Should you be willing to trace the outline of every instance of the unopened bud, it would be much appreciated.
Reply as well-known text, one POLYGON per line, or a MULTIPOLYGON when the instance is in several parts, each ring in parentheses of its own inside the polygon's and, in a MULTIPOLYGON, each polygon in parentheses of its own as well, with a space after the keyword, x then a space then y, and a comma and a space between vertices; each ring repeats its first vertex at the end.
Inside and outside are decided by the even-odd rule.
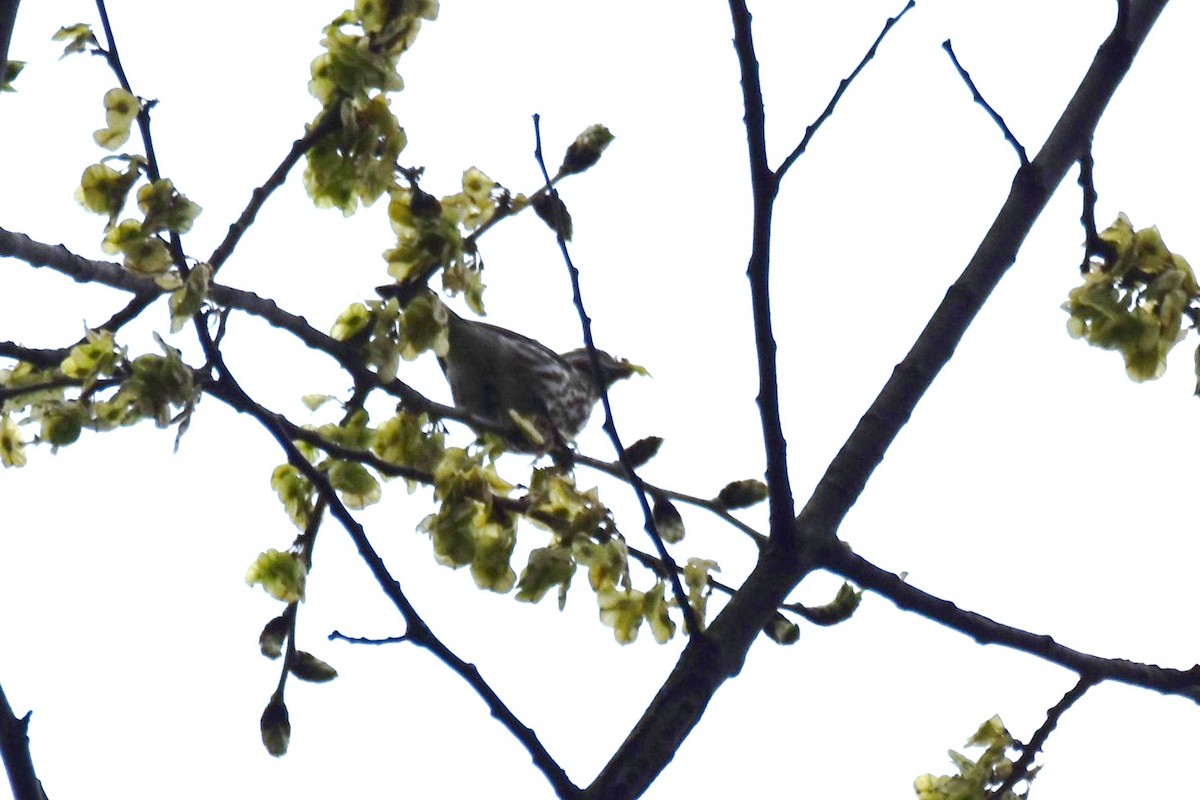
POLYGON ((263 743, 269 753, 277 757, 283 756, 287 751, 291 732, 287 709, 281 698, 273 697, 264 711, 260 720, 260 727, 263 743))
POLYGON ((264 656, 272 660, 278 658, 282 653, 284 644, 289 632, 289 625, 285 615, 280 615, 269 621, 263 629, 259 637, 260 650, 264 656))
POLYGON ((764 500, 768 495, 767 486, 761 481, 753 479, 730 482, 719 493, 715 500, 727 509, 735 509, 748 507, 764 500))
POLYGON ((539 218, 557 234, 563 241, 570 241, 573 233, 573 226, 572 219, 565 205, 557 193, 547 193, 534 196, 532 203, 534 209, 539 218))
POLYGON ((567 149, 563 162, 559 169, 559 175, 565 175, 576 174, 586 170, 597 162, 605 148, 610 144, 614 137, 612 133, 603 125, 596 124, 591 126, 581 133, 567 149))
POLYGON ((306 681, 319 683, 331 681, 338 676, 337 671, 327 663, 304 651, 296 651, 288 666, 289 671, 298 678, 306 681))
POLYGON ((781 645, 790 645, 798 641, 800 634, 799 626, 786 618, 777 611, 772 619, 764 627, 763 632, 773 641, 781 645))
POLYGON ((641 439, 626 448, 626 456, 631 467, 637 468, 649 462, 657 453, 663 443, 663 438, 655 436, 649 436, 641 439))
POLYGON ((656 529, 664 542, 671 544, 677 543, 683 539, 685 534, 684 523, 676 506, 668 499, 664 497, 657 497, 653 509, 653 517, 656 529))

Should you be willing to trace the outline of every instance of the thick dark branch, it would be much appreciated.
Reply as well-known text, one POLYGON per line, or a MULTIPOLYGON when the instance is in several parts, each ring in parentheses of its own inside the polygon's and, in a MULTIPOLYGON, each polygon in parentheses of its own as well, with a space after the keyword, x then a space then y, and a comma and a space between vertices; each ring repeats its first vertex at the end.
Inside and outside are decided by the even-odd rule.
MULTIPOLYGON (((21 260, 35 267, 48 267, 79 282, 96 283, 135 294, 134 303, 146 298, 150 301, 167 292, 157 285, 152 278, 129 271, 118 263, 93 260, 74 254, 61 245, 53 246, 37 242, 24 235, 0 228, 0 257, 7 256, 21 260)), ((303 318, 281 309, 274 301, 243 290, 213 284, 210 295, 217 304, 238 309, 262 318, 274 326, 289 331, 311 348, 328 354, 340 360, 350 355, 352 349, 315 329, 303 318)), ((98 328, 114 330, 111 320, 98 328)))
MULTIPOLYGON (((782 433, 776 377, 776 349, 771 326, 769 295, 769 250, 772 208, 779 182, 768 165, 765 138, 765 116, 758 65, 752 39, 751 16, 744 0, 730 0, 735 52, 740 69, 754 209, 751 253, 746 267, 751 286, 757 362, 759 367, 759 402, 767 464, 770 510, 770 547, 785 551, 789 557, 781 560, 791 568, 798 560, 793 521, 794 509, 786 460, 786 442, 782 433)), ((782 579, 776 598, 757 597, 770 606, 762 608, 762 620, 750 631, 722 628, 719 616, 704 638, 690 640, 677 665, 636 726, 586 792, 589 797, 616 800, 639 797, 655 779, 702 716, 710 700, 724 680, 738 672, 750 643, 788 591, 784 584, 793 576, 775 569, 775 579, 782 579), (720 641, 732 633, 735 641, 720 641)), ((765 559, 760 559, 754 575, 764 568, 765 559)))
POLYGON ((734 46, 740 70, 753 202, 752 243, 747 269, 750 286, 759 388, 757 399, 761 417, 770 508, 770 537, 777 547, 791 547, 795 544, 794 505, 786 457, 787 446, 782 427, 777 378, 777 347, 773 335, 769 288, 770 248, 773 207, 779 183, 768 162, 765 138, 765 115, 759 70, 753 43, 751 15, 744 0, 729 0, 734 31, 734 46))
POLYGON ((0 689, 0 754, 5 766, 14 800, 47 800, 34 768, 29 748, 28 728, 30 713, 20 718, 16 716, 1 686, 0 689))
POLYGON ((54 246, 38 242, 25 235, 0 228, 0 257, 11 257, 25 262, 34 267, 48 267, 81 283, 98 283, 135 294, 153 289, 157 294, 163 292, 154 283, 153 279, 131 272, 115 262, 94 261, 72 253, 62 245, 54 246))
POLYGON ((29 348, 9 341, 0 341, 0 356, 15 359, 26 362, 43 369, 57 367, 66 355, 63 351, 56 349, 29 348))
POLYGON ((781 179, 788 170, 805 151, 819 127, 832 115, 838 102, 854 80, 876 54, 877 49, 893 26, 911 9, 915 6, 915 0, 908 0, 904 8, 894 17, 889 18, 881 31, 855 69, 845 78, 841 80, 837 89, 826 107, 814 122, 807 127, 804 135, 798 145, 784 160, 776 171, 776 176, 781 179))
POLYGON ((0 0, 0 84, 3 84, 5 76, 5 68, 8 57, 11 39, 15 24, 15 20, 19 5, 19 0, 0 0))
POLYGON ((1101 45, 1089 70, 1035 160, 1017 171, 1009 196, 960 278, 954 283, 904 360, 900 363, 827 470, 801 515, 801 524, 834 532, 929 386, 951 356, 970 323, 1014 260, 1033 224, 1073 163, 1084 153, 1103 112, 1167 0, 1140 0, 1131 14, 1125 38, 1118 29, 1101 45))
MULTIPOLYGON (((1010 195, 978 251, 910 352, 828 469, 796 523, 800 526, 799 546, 776 547, 783 525, 772 515, 772 542, 747 580, 712 623, 707 636, 713 647, 700 651, 689 646, 629 737, 589 788, 587 796, 612 800, 639 797, 667 764, 724 680, 739 671, 751 643, 799 581, 822 562, 833 561, 841 547, 832 541, 841 522, 926 389, 946 361, 989 293, 1015 258, 1017 250, 1051 194, 1090 139, 1100 117, 1167 0, 1133 0, 1127 21, 1102 44, 1089 70, 1040 153, 1029 166, 1019 170, 1010 195)), ((742 2, 731 0, 735 29, 735 43, 742 70, 752 174, 755 181, 756 245, 766 246, 770 229, 760 229, 759 208, 769 209, 775 181, 763 178, 763 118, 756 63, 750 45, 749 14, 742 2)), ((1176 686, 1192 685, 1199 676, 1175 673, 1176 686)), ((1163 679, 1164 672, 1143 666, 1147 680, 1163 679)), ((774 347, 763 347, 773 376, 774 347)), ((1140 670, 1130 665, 1127 678, 1140 670)), ((751 272, 761 266, 752 259, 751 272)), ((769 468, 768 481, 776 480, 769 468)))

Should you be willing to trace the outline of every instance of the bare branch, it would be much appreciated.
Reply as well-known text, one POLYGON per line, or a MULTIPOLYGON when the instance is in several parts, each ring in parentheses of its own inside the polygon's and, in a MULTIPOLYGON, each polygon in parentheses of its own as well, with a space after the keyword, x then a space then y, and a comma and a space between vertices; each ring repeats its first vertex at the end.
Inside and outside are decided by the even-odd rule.
POLYGON ((776 171, 777 178, 782 179, 785 173, 806 150, 817 130, 832 114, 837 104, 850 85, 876 53, 877 49, 893 26, 911 9, 916 6, 915 0, 908 0, 904 8, 895 16, 888 19, 882 30, 854 70, 845 78, 841 80, 837 89, 822 113, 807 127, 804 135, 798 145, 784 160, 776 171))
POLYGON ((315 142, 335 128, 339 119, 336 114, 323 114, 316 124, 312 126, 304 136, 296 140, 285 157, 268 178, 266 182, 252 192, 251 200, 230 228, 225 238, 213 252, 208 261, 215 274, 232 254, 241 238, 253 223, 259 211, 273 192, 283 185, 289 172, 315 142))
POLYGON ((980 644, 995 644, 1032 655, 1090 678, 1093 682, 1112 680, 1168 694, 1183 696, 1200 704, 1200 665, 1186 670, 1173 669, 1121 659, 1096 656, 1061 645, 1048 635, 1036 634, 997 622, 980 614, 962 609, 953 603, 920 590, 894 574, 880 568, 842 546, 831 553, 823 567, 887 598, 901 609, 912 611, 970 637, 980 644))
POLYGON ((13 794, 14 800, 47 800, 40 781, 37 777, 29 750, 28 725, 32 714, 28 713, 23 717, 17 718, 1 686, 0 689, 0 756, 4 763, 13 794))
POLYGON ((787 444, 783 433, 778 389, 777 348, 773 333, 769 288, 770 248, 773 207, 780 181, 768 164, 765 137, 765 115, 758 64, 754 48, 750 12, 744 0, 729 0, 734 31, 734 46, 740 69, 753 205, 752 242, 747 271, 750 287, 759 381, 758 402, 762 426, 770 509, 770 538, 777 547, 795 548, 794 504, 787 464, 787 444))
POLYGON ((1017 783, 1031 775, 1032 763, 1057 725, 1060 717, 1096 683, 1094 678, 1088 675, 1083 675, 1072 689, 1067 692, 1054 707, 1048 710, 1046 720, 1029 742, 1022 747, 1022 754, 1014 764, 1009 776, 990 796, 991 800, 1002 800, 1017 783))
POLYGON ((1029 162, 1026 151, 1009 128, 1000 114, 984 99, 967 71, 961 65, 952 48, 951 41, 948 39, 943 42, 942 47, 948 54, 960 77, 971 91, 974 101, 984 108, 988 114, 1000 129, 1006 139, 1014 148, 1018 156, 1021 166, 1026 166, 1029 162))

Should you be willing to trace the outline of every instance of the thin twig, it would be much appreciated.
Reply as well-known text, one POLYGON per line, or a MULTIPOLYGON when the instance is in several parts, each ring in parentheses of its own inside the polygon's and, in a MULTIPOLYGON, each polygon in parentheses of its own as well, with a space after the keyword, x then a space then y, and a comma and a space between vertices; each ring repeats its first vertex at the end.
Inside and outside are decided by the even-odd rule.
POLYGON ((578 794, 578 789, 541 743, 535 733, 521 722, 483 678, 475 667, 461 659, 434 634, 417 611, 370 542, 364 529, 342 502, 326 476, 310 463, 292 442, 288 430, 278 422, 275 415, 250 397, 235 380, 217 351, 211 350, 211 343, 203 343, 206 348, 206 355, 220 372, 220 379, 210 386, 210 393, 231 407, 256 419, 285 452, 288 461, 304 475, 328 504, 330 513, 348 533, 364 562, 383 591, 400 613, 406 624, 408 641, 427 650, 468 683, 484 701, 492 714, 526 749, 533 761, 561 797, 571 797, 578 794))
POLYGON ((798 158, 804 153, 817 130, 832 114, 837 104, 852 82, 876 54, 877 49, 893 26, 916 4, 914 0, 908 0, 904 8, 895 16, 888 19, 883 28, 855 69, 845 78, 841 80, 837 89, 826 107, 813 123, 808 126, 799 144, 784 160, 776 171, 777 178, 781 178, 798 158))
MULTIPOLYGON (((80 386, 84 383, 81 379, 65 377, 61 377, 35 384, 6 387, 0 386, 0 403, 25 395, 80 386)), ((127 374, 116 378, 97 380, 93 381, 87 394, 118 386, 127 374)))
MULTIPOLYGON (((106 45, 101 52, 124 90, 136 96, 124 70, 119 54, 104 0, 96 0, 97 9, 105 36, 106 45)), ((139 102, 139 111, 137 118, 146 153, 148 175, 151 181, 158 181, 161 176, 156 159, 149 127, 149 113, 148 104, 139 102)))
POLYGON ((951 42, 948 38, 942 45, 943 49, 947 52, 960 76, 972 93, 974 101, 982 106, 1002 132, 1006 140, 1010 142, 1017 154, 1022 168, 1030 163, 1026 151, 1009 128, 1000 114, 985 100, 968 73, 959 62, 952 48, 951 42))
POLYGON ((380 638, 354 637, 343 634, 339 630, 334 630, 328 636, 328 640, 340 640, 352 644, 375 645, 379 645, 401 643, 408 641, 409 637, 404 635, 380 638))
MULTIPOLYGON (((661 496, 703 509, 712 513, 750 537, 760 548, 767 543, 767 536, 758 531, 733 515, 722 505, 711 499, 701 498, 652 484, 642 479, 642 486, 653 496, 661 496)), ((609 462, 578 454, 575 457, 575 462, 604 473, 620 480, 628 480, 628 476, 619 463, 609 462)))
MULTIPOLYGON (((607 388, 601 377, 601 370, 591 327, 591 321, 586 311, 580 288, 579 273, 571 258, 560 221, 556 219, 554 227, 558 245, 570 277, 574 303, 580 320, 585 345, 589 355, 592 375, 605 413, 604 429, 612 442, 622 467, 642 509, 645 529, 667 570, 667 577, 680 607, 688 635, 694 640, 703 636, 703 630, 679 578, 678 569, 660 534, 647 496, 646 489, 628 456, 618 433, 607 388)), ((543 155, 539 114, 533 114, 533 121, 535 136, 535 158, 545 180, 545 187, 553 201, 552 206, 556 217, 560 214, 561 202, 553 186, 543 155)))
MULTIPOLYGON (((531 207, 548 195, 550 189, 545 184, 528 196, 524 205, 516 206, 510 201, 498 207, 491 217, 463 239, 463 251, 467 253, 477 253, 477 241, 498 223, 531 207)), ((406 277, 402 284, 393 283, 376 287, 375 292, 383 298, 398 298, 402 307, 427 286, 429 280, 446 266, 440 261, 435 261, 425 267, 419 272, 406 277)), ((564 176, 558 175, 552 179, 550 186, 556 185, 564 176)), ((404 170, 411 174, 412 170, 404 170)))
POLYGON ((363 464, 388 477, 398 477, 430 486, 434 485, 434 477, 431 473, 387 461, 368 451, 349 447, 339 444, 323 436, 319 432, 299 426, 285 418, 282 414, 274 413, 274 418, 289 434, 293 440, 303 441, 326 452, 331 457, 346 461, 351 461, 363 464))
POLYGON ((1085 234, 1085 245, 1083 258, 1080 268, 1081 274, 1087 274, 1090 270, 1092 257, 1096 255, 1106 255, 1102 252, 1105 243, 1100 239, 1095 220, 1095 209, 1098 199, 1094 183, 1094 160, 1090 142, 1079 158, 1080 171, 1078 181, 1082 191, 1082 202, 1081 221, 1085 234))
MULTIPOLYGON (((100 51, 118 79, 120 86, 131 95, 137 96, 124 70, 106 8, 105 0, 95 0, 105 35, 107 46, 100 51)), ((139 109, 136 118, 146 157, 146 172, 150 182, 161 180, 161 172, 157 162, 151 130, 150 110, 155 103, 150 101, 142 102, 140 97, 138 101, 139 109)), ((126 307, 113 316, 107 324, 123 325, 137 316, 151 304, 151 297, 133 298, 126 307)), ((173 263, 181 276, 186 279, 189 269, 180 236, 175 230, 168 231, 169 247, 173 263)))
POLYGON ((330 132, 339 124, 338 114, 326 113, 320 117, 318 122, 302 137, 294 142, 289 151, 264 184, 253 190, 250 201, 230 228, 226 236, 213 252, 208 261, 215 275, 232 254, 241 238, 253 223, 259 211, 273 192, 283 185, 288 174, 298 161, 303 157, 316 141, 330 132))
POLYGON ((990 800, 1001 800, 1019 782, 1029 776, 1033 761, 1044 746, 1050 735, 1056 727, 1062 715, 1090 689, 1098 682, 1090 675, 1084 673, 1079 679, 1075 686, 1065 694, 1055 706, 1048 710, 1045 722, 1041 725, 1030 741, 1022 747, 1022 753, 1011 769, 1011 773, 997 789, 991 793, 990 800))

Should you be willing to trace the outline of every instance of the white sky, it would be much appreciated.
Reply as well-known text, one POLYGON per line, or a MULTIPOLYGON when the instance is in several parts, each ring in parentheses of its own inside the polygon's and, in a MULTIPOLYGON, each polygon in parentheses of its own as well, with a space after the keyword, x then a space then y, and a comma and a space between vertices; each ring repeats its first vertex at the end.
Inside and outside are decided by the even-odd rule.
MULTIPOLYGON (((325 526, 301 619, 300 645, 336 665, 342 677, 326 687, 289 682, 292 751, 279 761, 262 751, 257 724, 279 668, 257 654, 256 634, 280 606, 242 579, 255 554, 295 536, 267 483, 281 456, 261 430, 209 398, 174 456, 173 433, 145 427, 94 436, 0 476, 0 681, 18 712, 33 708, 33 755, 50 796, 393 796, 550 797, 548 785, 466 685, 424 652, 407 646, 364 648, 324 641, 328 631, 386 637, 403 629, 338 528, 325 526)), ((600 345, 652 370, 613 393, 623 436, 667 438, 646 479, 700 495, 761 471, 746 279, 749 193, 737 77, 726 4, 674 1, 608 6, 577 2, 447 2, 401 64, 407 87, 392 103, 411 140, 403 162, 427 167, 424 189, 449 194, 471 164, 518 192, 537 188, 530 115, 539 111, 553 158, 584 126, 602 121, 618 136, 599 166, 561 186, 576 223, 573 250, 600 345)), ((1117 357, 1068 339, 1060 305, 1079 276, 1079 198, 1071 175, 1035 228, 1018 260, 852 510, 841 533, 864 556, 965 607, 1091 652, 1185 668, 1197 662, 1194 497, 1198 414, 1186 343, 1160 382, 1135 387, 1117 357)), ((1007 193, 1017 158, 956 76, 940 45, 945 38, 1033 155, 1108 32, 1114 2, 922 2, 897 27, 787 179, 776 213, 773 293, 792 481, 801 503, 966 261, 1007 193)), ((983 647, 868 595, 852 623, 804 632, 792 649, 761 641, 648 795, 909 797, 916 774, 951 770, 944 753, 997 712, 1018 738, 1029 737, 1074 677, 1018 653, 983 647)), ((185 248, 205 258, 317 109, 305 89, 321 26, 343 9, 339 3, 181 5, 113 0, 110 11, 134 91, 159 101, 153 123, 162 171, 205 210, 185 248)), ((414 524, 431 509, 427 490, 409 497, 399 483, 360 519, 433 630, 484 676, 580 785, 600 770, 671 668, 682 642, 617 647, 581 584, 563 613, 475 591, 468 574, 439 568, 414 524)), ((61 24, 96 20, 90 3, 24 2, 9 57, 30 61, 14 95, 0 96, 0 226, 98 258, 101 223, 71 199, 81 170, 103 154, 91 143, 112 78, 97 59, 59 60, 49 37, 61 24)), ((1158 223, 1170 248, 1198 260, 1194 93, 1200 8, 1180 1, 1168 7, 1100 127, 1095 145, 1101 226, 1124 210, 1138 227, 1158 223)), ((1199 738, 1192 703, 1107 684, 1070 710, 1046 749, 1037 797, 1186 795, 1199 738)), ((223 272, 222 281, 269 295, 321 328, 386 278, 379 254, 390 242, 382 203, 350 220, 310 208, 297 174, 270 202, 223 272)), ((755 5, 773 162, 785 155, 902 1, 755 5)), ((526 214, 485 237, 490 319, 567 350, 579 340, 564 269, 546 227, 526 214)), ((0 262, 0 339, 59 347, 108 317, 125 298, 8 260, 0 262)), ((346 391, 347 380, 255 321, 232 321, 227 359, 248 390, 303 423, 302 393, 346 391)), ((752 547, 713 518, 684 509, 689 535, 677 555, 714 557, 734 584, 751 565, 752 547)), ((645 547, 627 488, 600 484, 632 543, 645 547)), ((434 398, 449 399, 435 365, 426 357, 402 375, 434 398)), ((168 321, 158 306, 125 342, 137 354, 168 321)), ((814 577, 796 595, 813 603, 830 598, 837 581, 814 577)), ((580 441, 586 453, 608 453, 596 424, 580 441)), ((520 552, 543 540, 526 530, 520 552)))

